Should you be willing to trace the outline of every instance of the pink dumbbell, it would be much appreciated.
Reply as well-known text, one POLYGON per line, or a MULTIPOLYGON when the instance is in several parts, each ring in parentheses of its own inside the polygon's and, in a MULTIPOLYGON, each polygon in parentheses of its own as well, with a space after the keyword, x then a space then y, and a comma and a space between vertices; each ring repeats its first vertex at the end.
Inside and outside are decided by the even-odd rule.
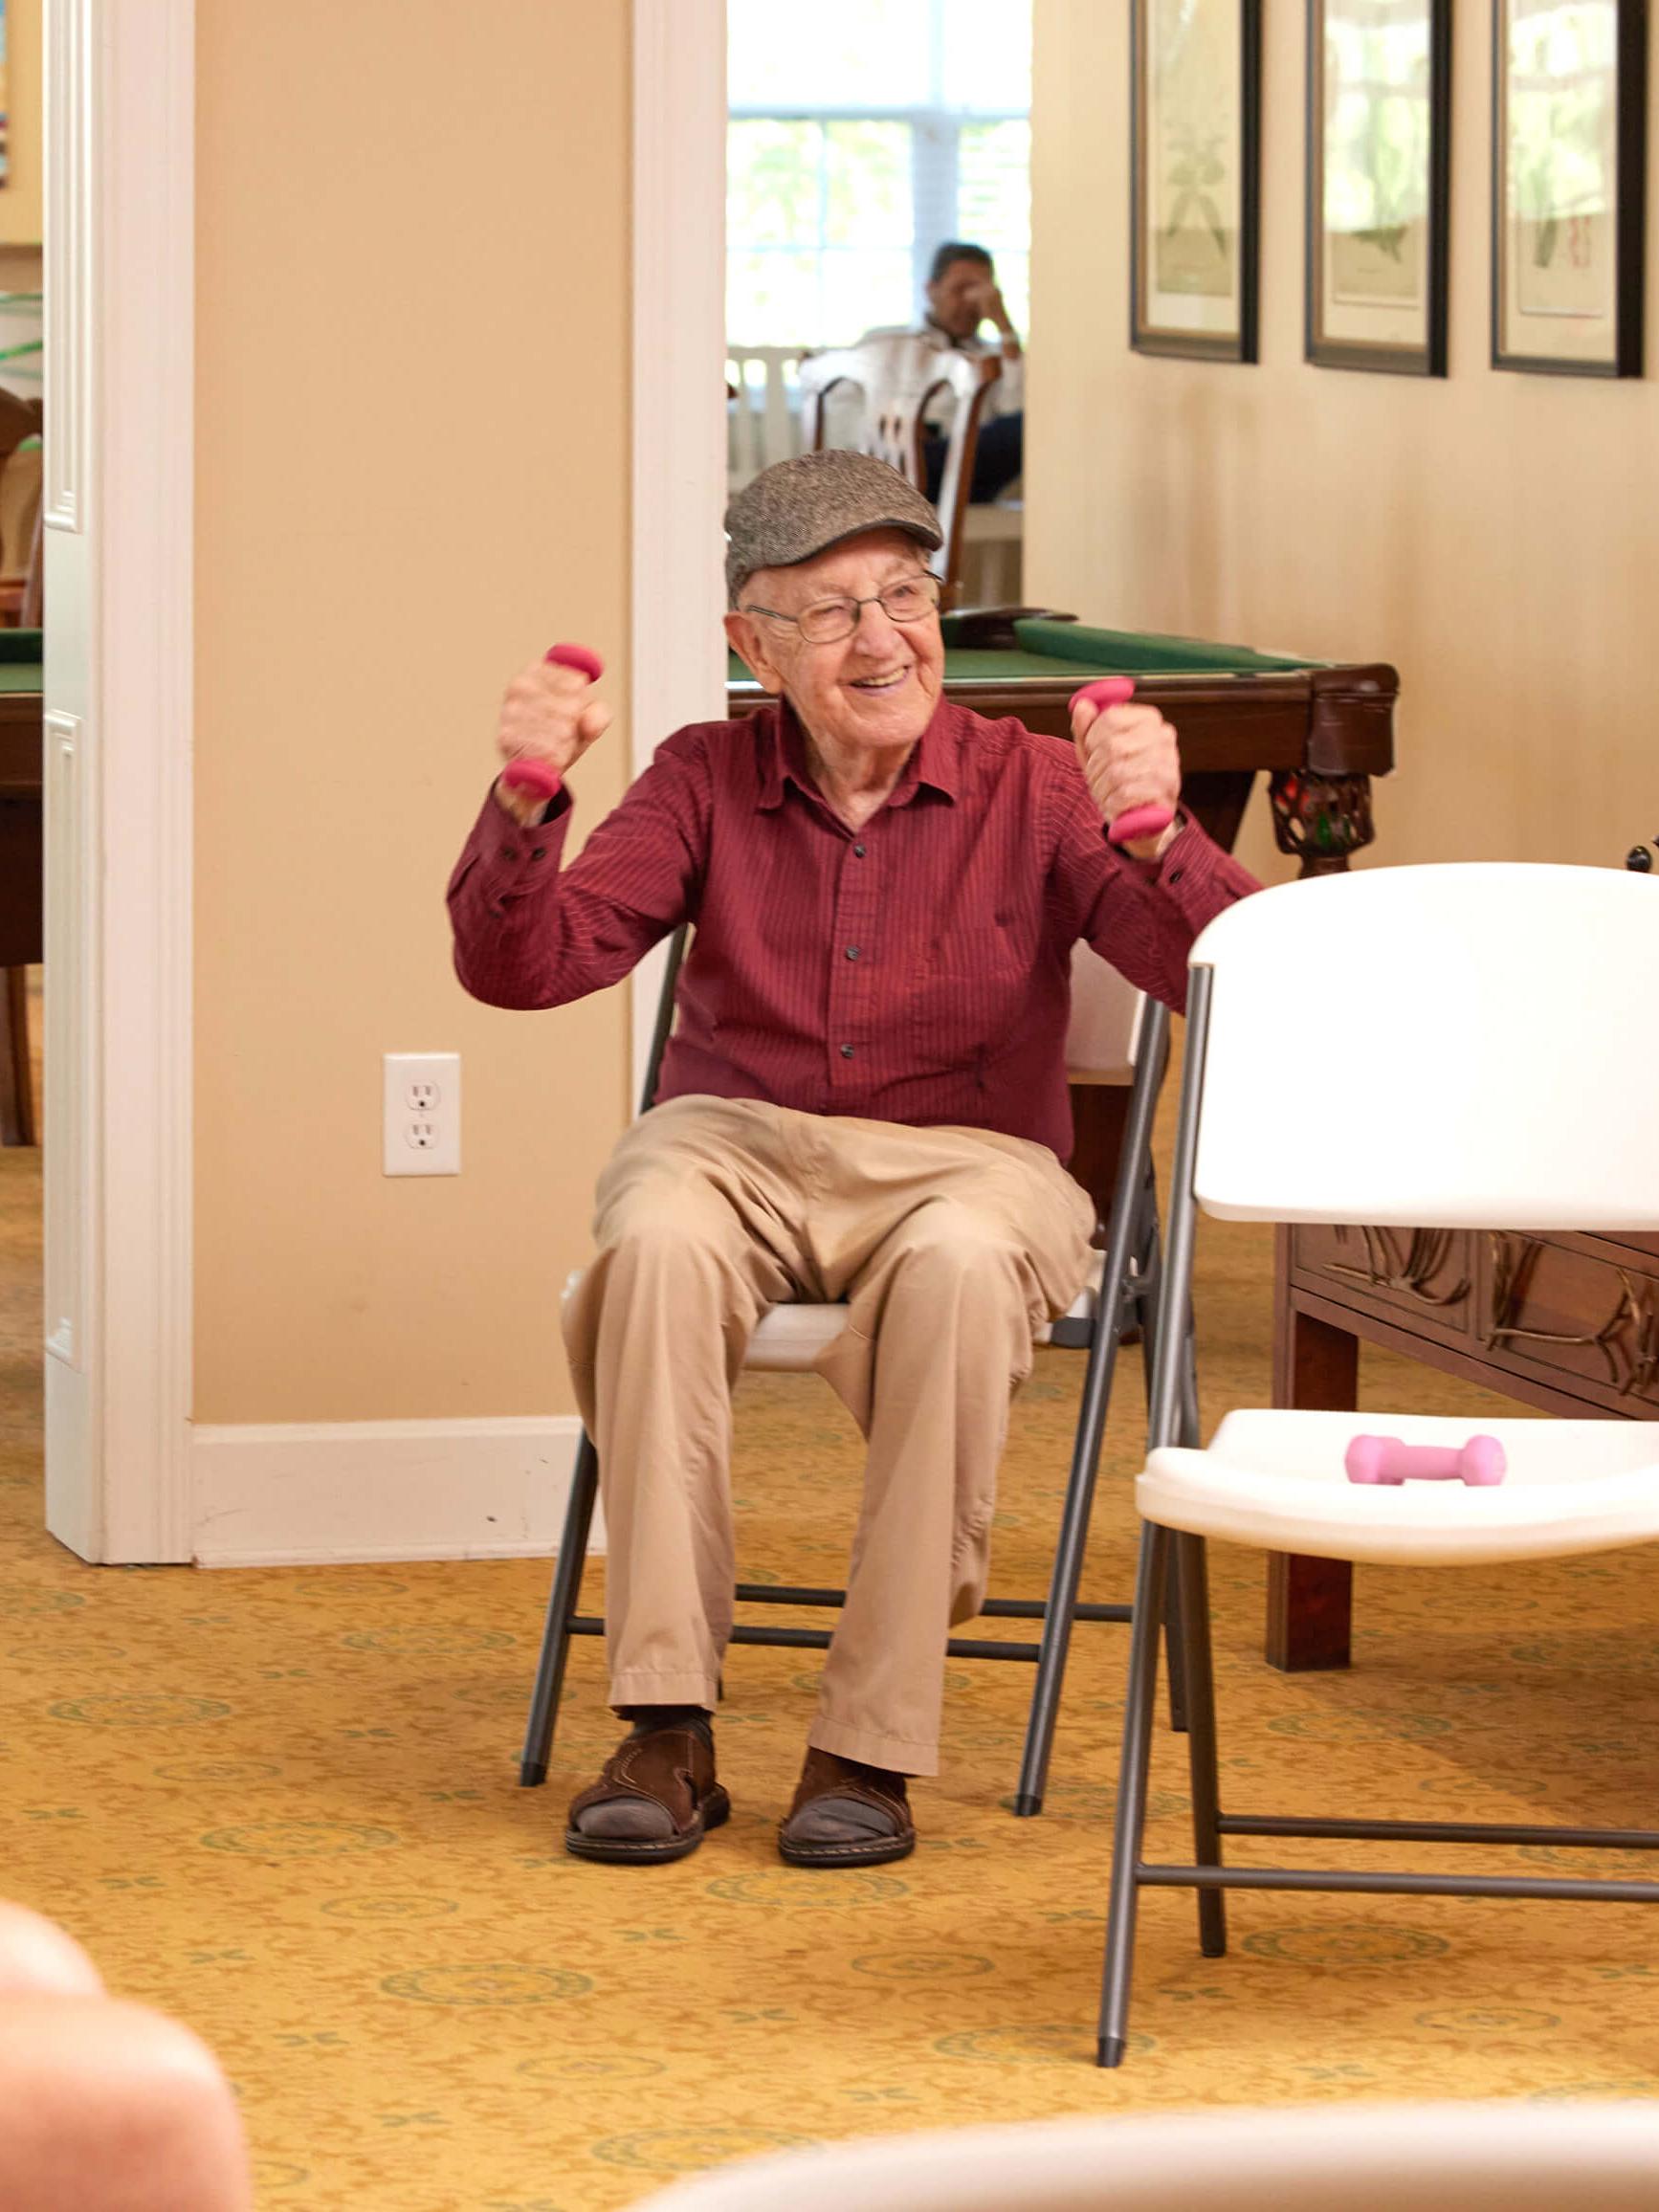
MULTIPOLYGON (((508 791, 545 801, 555 796, 561 787, 562 778, 546 763, 531 758, 511 761, 501 772, 501 783, 508 791)), ((577 669, 590 683, 602 676, 604 664, 597 653, 580 644, 559 643, 550 648, 544 655, 546 662, 577 669)))
MULTIPOLYGON (((1129 809, 1108 825, 1108 836, 1114 843, 1126 843, 1161 834, 1173 818, 1171 808, 1156 806, 1143 806, 1129 809)), ((1099 713, 1126 702, 1134 695, 1134 680, 1121 676, 1098 679, 1086 685, 1073 694, 1069 703, 1073 711, 1080 704, 1090 704, 1099 713)))
POLYGON ((1363 1434, 1355 1436, 1347 1448, 1344 1464, 1349 1482, 1377 1485, 1398 1485, 1407 1480, 1461 1480, 1467 1487, 1494 1485, 1503 1482, 1508 1462, 1500 1440, 1486 1434, 1472 1435, 1461 1449, 1408 1444, 1396 1437, 1363 1434))

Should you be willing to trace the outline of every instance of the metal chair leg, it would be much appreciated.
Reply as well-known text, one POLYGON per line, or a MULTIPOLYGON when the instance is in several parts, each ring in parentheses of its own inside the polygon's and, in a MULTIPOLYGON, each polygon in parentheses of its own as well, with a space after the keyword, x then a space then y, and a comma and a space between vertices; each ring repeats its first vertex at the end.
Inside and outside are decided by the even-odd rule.
POLYGON ((1190 1726, 1186 1681, 1185 1650, 1182 1630, 1182 1590, 1173 1549, 1168 1559, 1163 1596, 1164 1615, 1164 1652, 1168 1680, 1168 1704, 1169 1723, 1172 1733, 1186 1734, 1190 1726))
POLYGON ((576 1610, 598 1485, 598 1463, 596 1449, 585 1428, 580 1440, 547 1611, 520 1767, 520 1786, 538 1786, 545 1781, 558 1707, 570 1643, 569 1624, 576 1610))
MULTIPOLYGON (((1174 1538, 1173 1553, 1182 1598, 1182 1638, 1184 1649, 1188 1723, 1188 1750, 1195 1865, 1221 1865, 1219 1788, 1212 1653, 1206 1547, 1203 1537, 1181 1533, 1174 1538)), ((1201 1952, 1207 1957, 1224 1957, 1227 1947, 1224 1892, 1215 1888, 1197 1891, 1201 1952)))
POLYGON ((1101 2068, 1120 2065, 1127 2046, 1129 2003, 1139 1892, 1138 1874, 1144 1826, 1162 1596, 1166 1577, 1169 1533, 1155 1523, 1143 1525, 1136 1590, 1115 1830, 1097 2056, 1101 2068))
POLYGON ((1041 1810, 1095 1492, 1120 1334, 1131 1314, 1141 1322, 1143 1342, 1151 1336, 1150 1284, 1154 1281, 1157 1242, 1156 1183, 1150 1153, 1155 1109, 1167 1051, 1166 1033, 1161 1019, 1147 1038, 1132 1094, 1108 1223, 1107 1250, 1101 1267, 1095 1335, 1091 1344, 1037 1662, 1037 1671, 1014 1807, 1017 1817, 1032 1817, 1041 1810), (1136 1269, 1142 1288, 1133 1290, 1136 1269))
POLYGON ((1200 1445, 1202 1431, 1196 1370, 1194 1325, 1189 1308, 1186 1322, 1186 1334, 1182 1380, 1182 1417, 1181 1439, 1183 1446, 1194 1449, 1200 1445))
MULTIPOLYGON (((1183 1645, 1180 1632, 1180 1590, 1172 1554, 1166 1577, 1164 1595, 1165 1657, 1167 1666, 1169 1720, 1172 1731, 1179 1734, 1187 1731, 1183 1645)), ((1142 1367, 1149 1404, 1157 1357, 1157 1337, 1152 1299, 1144 1301, 1142 1327, 1142 1367)), ((1142 1259, 1143 1272, 1149 1283, 1156 1284, 1162 1265, 1155 1215, 1142 1259)))
POLYGON ((1117 1329, 1104 1303, 1090 1350, 1065 1501, 1045 1615, 1036 1677, 1014 1806, 1017 1817, 1032 1817, 1041 1811, 1097 1474, 1118 1340, 1117 1329))

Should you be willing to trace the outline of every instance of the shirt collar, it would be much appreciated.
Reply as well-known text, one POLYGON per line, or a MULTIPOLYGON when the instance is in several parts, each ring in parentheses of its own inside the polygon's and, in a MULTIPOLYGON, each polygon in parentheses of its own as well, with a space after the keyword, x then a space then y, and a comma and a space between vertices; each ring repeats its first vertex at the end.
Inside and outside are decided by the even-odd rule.
POLYGON ((923 329, 946 349, 977 352, 985 350, 986 342, 981 339, 977 331, 964 338, 958 337, 940 322, 929 313, 924 317, 923 329))
MULTIPOLYGON (((930 787, 954 804, 962 790, 961 737, 955 709, 941 697, 930 720, 910 756, 887 805, 908 805, 921 786, 930 787)), ((774 810, 783 804, 785 783, 793 783, 803 795, 819 804, 824 803, 807 766, 804 733, 791 704, 785 698, 761 711, 769 727, 762 741, 760 791, 756 801, 757 810, 774 810)))

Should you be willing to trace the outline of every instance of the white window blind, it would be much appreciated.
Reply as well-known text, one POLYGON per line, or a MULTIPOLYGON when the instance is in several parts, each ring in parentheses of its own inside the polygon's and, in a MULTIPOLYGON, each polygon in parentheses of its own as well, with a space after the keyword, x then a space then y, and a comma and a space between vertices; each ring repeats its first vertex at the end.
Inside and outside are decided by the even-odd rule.
POLYGON ((850 343, 870 326, 916 321, 933 252, 946 238, 967 239, 990 250, 1012 321, 1025 332, 1029 301, 1030 0, 728 0, 728 144, 727 337, 737 346, 850 343))

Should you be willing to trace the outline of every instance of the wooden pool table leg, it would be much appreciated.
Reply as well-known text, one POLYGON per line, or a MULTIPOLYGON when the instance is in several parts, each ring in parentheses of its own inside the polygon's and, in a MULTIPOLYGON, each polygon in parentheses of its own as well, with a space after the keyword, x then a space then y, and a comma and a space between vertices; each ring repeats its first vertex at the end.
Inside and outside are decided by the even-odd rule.
POLYGON ((1074 1134, 1073 1152, 1068 1163, 1069 1172, 1095 1202, 1097 1221, 1104 1225, 1110 1212, 1131 1095, 1127 1085, 1077 1083, 1070 1087, 1074 1134))
POLYGON ((1322 775, 1304 769, 1279 771, 1270 778, 1270 796, 1275 838, 1280 850, 1298 858, 1302 877, 1347 871, 1349 854, 1374 841, 1371 785, 1368 774, 1322 775))
MULTIPOLYGON (((1292 1554, 1269 1554, 1266 1656, 1270 1664, 1288 1671, 1342 1669, 1350 1664, 1352 1563, 1292 1554)), ((1289 1233, 1281 1227, 1276 1240, 1273 1403, 1276 1406, 1350 1410, 1357 1403, 1359 1338, 1352 1334, 1295 1309, 1289 1286, 1289 1233)))
POLYGON ((32 1146, 37 1142, 33 1106, 27 1009, 27 969, 19 966, 0 969, 0 1144, 32 1146))

